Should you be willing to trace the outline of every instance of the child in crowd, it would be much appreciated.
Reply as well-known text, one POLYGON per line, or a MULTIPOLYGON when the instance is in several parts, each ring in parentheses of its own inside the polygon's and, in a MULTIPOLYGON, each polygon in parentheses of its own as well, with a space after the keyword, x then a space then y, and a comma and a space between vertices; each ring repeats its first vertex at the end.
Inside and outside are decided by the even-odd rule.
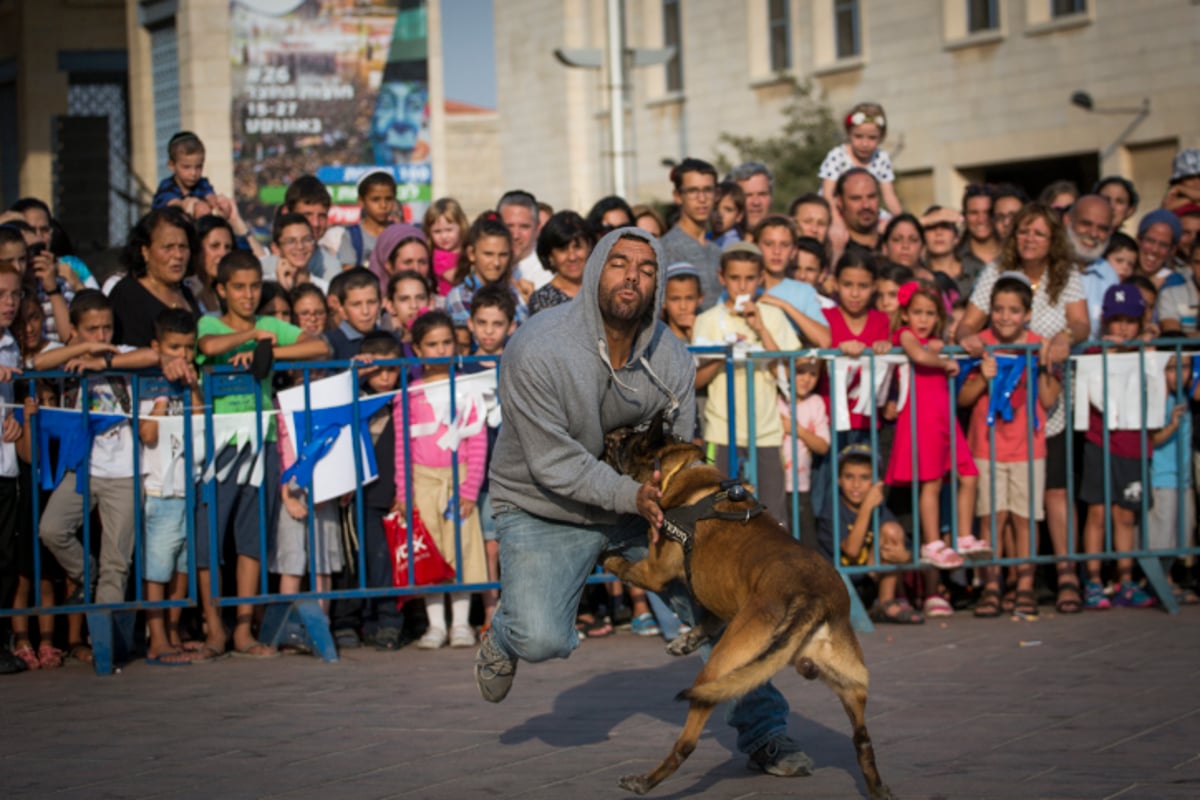
POLYGON ((664 302, 661 317, 675 336, 690 344, 698 311, 702 301, 699 271, 692 265, 686 262, 676 262, 667 266, 664 302))
POLYGON ((456 323, 454 327, 454 335, 457 355, 462 356, 471 356, 474 346, 474 339, 468 323, 456 323))
POLYGON ((327 333, 328 306, 325 294, 319 287, 311 283, 297 285, 289 294, 291 302, 295 324, 308 334, 315 337, 323 336, 327 333))
MULTIPOLYGON (((274 417, 264 423, 264 441, 235 449, 226 479, 215 486, 216 508, 210 508, 207 502, 197 503, 196 547, 197 575, 208 638, 205 646, 216 655, 226 651, 226 635, 219 608, 211 603, 211 561, 219 561, 227 537, 233 536, 237 556, 236 595, 243 598, 257 594, 263 554, 259 534, 259 492, 255 486, 238 483, 238 472, 261 445, 265 487, 279 486, 279 464, 274 417), (209 514, 216 514, 218 553, 209 554, 209 514)), ((247 251, 232 251, 219 262, 216 289, 225 312, 219 317, 205 316, 198 321, 198 363, 248 368, 255 365, 260 342, 269 342, 274 360, 326 359, 330 352, 325 340, 271 316, 257 315, 263 287, 260 261, 247 251)), ((267 658, 277 655, 277 650, 256 640, 251 626, 254 608, 252 604, 239 604, 233 635, 234 653, 248 657, 267 658)), ((214 414, 255 412, 257 402, 253 392, 213 397, 214 414)), ((258 393, 263 411, 270 411, 273 401, 272 379, 268 374, 260 380, 258 393)), ((275 491, 265 491, 267 530, 274 532, 276 521, 275 491)))
POLYGON ((332 360, 347 361, 357 356, 364 337, 378 329, 378 320, 381 307, 380 285, 375 275, 366 269, 356 267, 346 271, 337 283, 334 295, 342 312, 343 320, 337 327, 326 334, 326 339, 330 347, 332 360))
POLYGON ((1140 274, 1139 253, 1139 246, 1136 240, 1124 233, 1116 232, 1112 236, 1104 253, 1104 257, 1114 269, 1120 281, 1124 281, 1134 275, 1140 274))
POLYGON ((168 143, 168 158, 167 165, 172 174, 160 183, 152 199, 151 208, 155 209, 167 206, 177 206, 195 219, 210 213, 227 219, 233 215, 233 203, 229 198, 217 194, 211 184, 203 175, 205 160, 205 148, 198 136, 188 130, 174 133, 168 143))
POLYGON ((828 232, 832 222, 832 209, 828 200, 817 193, 807 193, 798 197, 790 204, 788 214, 795 222, 798 235, 815 239, 824 247, 829 245, 828 232))
MULTIPOLYGON (((836 557, 844 567, 874 564, 874 548, 876 536, 873 511, 879 509, 879 528, 878 533, 880 562, 884 564, 905 564, 911 559, 903 530, 895 517, 883 504, 883 483, 872 481, 872 452, 865 443, 846 446, 838 455, 838 516, 836 529, 834 525, 834 506, 830 502, 819 517, 817 531, 818 549, 831 560, 836 557)), ((876 576, 878 587, 878 602, 871 616, 876 622, 902 624, 923 624, 924 618, 903 595, 898 572, 888 572, 876 576)))
MULTIPOLYGON (((1034 418, 1030 426, 1028 390, 1029 360, 1037 358, 1034 350, 1015 348, 1000 358, 1006 368, 1001 376, 996 351, 985 351, 978 369, 970 372, 959 391, 958 406, 970 409, 968 443, 980 475, 987 478, 977 497, 976 512, 983 530, 991 530, 990 538, 1004 558, 1027 558, 1031 555, 1030 524, 1044 519, 1044 501, 1047 411, 1056 404, 1062 386, 1049 370, 1038 366, 1031 371, 1037 376, 1036 395, 1032 403, 1034 418), (1002 399, 994 403, 990 397, 997 392, 1002 399), (993 434, 996 444, 994 454, 990 445, 993 434), (1028 440, 1028 429, 1033 428, 1033 441, 1028 440), (993 513, 992 491, 996 494, 993 513)), ((1044 339, 1026 328, 1032 314, 1033 290, 1022 272, 1002 275, 993 286, 989 326, 979 334, 986 345, 1042 345, 1044 339)), ((1001 569, 988 567, 984 574, 985 583, 974 613, 980 617, 995 617, 1001 613, 1001 569)), ((1033 564, 1018 567, 1013 609, 1026 616, 1037 615, 1033 564)), ((973 546, 980 556, 988 552, 986 542, 973 543, 960 536, 959 551, 970 552, 973 546)))
POLYGON ((388 286, 388 296, 384 303, 387 313, 386 326, 404 345, 406 358, 412 356, 410 344, 411 339, 410 332, 411 324, 418 316, 431 308, 431 298, 427 282, 421 274, 411 270, 402 270, 390 276, 388 286))
POLYGON ((969 301, 969 297, 956 297, 951 304, 945 332, 945 340, 953 342, 958 340, 958 327, 966 312, 969 301))
POLYGON ((338 257, 344 269, 356 266, 367 267, 378 237, 396 218, 397 205, 396 196, 396 183, 390 172, 376 171, 368 174, 359 181, 357 192, 361 207, 360 222, 347 227, 338 252, 338 257))
MULTIPOLYGON (((150 602, 185 599, 188 591, 187 502, 187 484, 194 481, 177 441, 163 441, 156 417, 181 416, 186 412, 183 395, 162 396, 139 400, 139 438, 143 446, 142 466, 142 488, 145 496, 143 513, 145 598, 150 602)), ((146 610, 149 639, 146 662, 151 665, 168 666, 182 665, 213 656, 202 651, 185 651, 179 632, 180 608, 146 610)), ((189 311, 181 309, 165 309, 155 318, 151 349, 163 355, 194 363, 196 351, 196 322, 189 311)), ((192 387, 192 409, 199 409, 203 401, 197 387, 192 387)))
POLYGON ((762 253, 763 267, 761 281, 764 292, 757 298, 760 303, 773 306, 783 311, 803 345, 828 348, 830 341, 829 331, 815 288, 808 284, 786 277, 795 253, 796 233, 794 223, 787 217, 780 215, 768 215, 754 228, 752 240, 762 253))
MULTIPOLYGON (((326 235, 330 230, 329 215, 332 204, 332 198, 328 190, 316 176, 306 174, 298 177, 288 186, 283 203, 277 214, 299 214, 306 219, 317 246, 308 266, 309 273, 315 277, 328 281, 342 269, 336 254, 325 241, 326 235)), ((268 271, 266 261, 264 257, 264 270, 268 271)))
MULTIPOLYGON (((88 480, 90 505, 100 507, 101 533, 99 577, 94 600, 99 603, 118 603, 124 600, 130 560, 134 545, 133 517, 135 492, 132 455, 134 444, 130 422, 121 422, 92 439, 88 480)), ((40 371, 64 368, 71 371, 140 368, 158 363, 153 353, 112 345, 113 313, 109 299, 97 290, 83 290, 72 300, 70 312, 71 336, 66 345, 48 348, 34 358, 34 368, 40 371)), ((67 574, 68 606, 88 598, 83 584, 85 551, 76 534, 89 510, 84 508, 82 495, 77 491, 75 472, 67 471, 48 501, 40 521, 39 537, 67 574)), ((115 377, 94 377, 85 381, 89 411, 106 414, 130 414, 132 410, 128 379, 115 377)), ((81 409, 84 398, 80 381, 68 383, 62 406, 81 409)))
POLYGON ((906 267, 889 262, 883 261, 880 268, 878 276, 875 282, 874 301, 875 309, 887 315, 891 331, 895 332, 902 325, 898 294, 900 286, 914 280, 913 272, 906 267))
POLYGON ((1153 280, 1143 275, 1136 274, 1121 282, 1123 285, 1135 287, 1141 295, 1144 307, 1141 332, 1141 338, 1149 340, 1156 338, 1160 335, 1161 330, 1157 320, 1156 312, 1159 288, 1153 280))
POLYGON ((451 281, 463 249, 463 242, 469 223, 466 216, 458 202, 454 198, 446 197, 435 201, 426 212, 423 223, 423 229, 433 248, 433 271, 437 281, 436 292, 438 296, 445 297, 455 285, 451 281))
POLYGON ((817 300, 823 312, 828 309, 836 308, 837 302, 825 292, 833 287, 825 285, 832 282, 828 273, 829 261, 826 249, 820 241, 808 236, 798 236, 795 246, 795 261, 789 276, 813 287, 818 293, 817 300))
POLYGON ((31 254, 29 242, 35 239, 29 225, 22 221, 11 221, 0 225, 0 263, 12 264, 22 274, 22 284, 26 294, 36 298, 43 311, 43 331, 46 338, 55 343, 62 341, 64 333, 70 330, 69 305, 74 295, 67 282, 57 275, 53 259, 47 251, 31 254))
MULTIPOLYGON (((957 501, 960 547, 969 554, 984 553, 987 547, 970 536, 974 516, 978 472, 965 437, 956 418, 950 412, 947 377, 954 377, 959 371, 957 360, 940 356, 944 343, 939 337, 945 323, 945 307, 939 294, 930 286, 910 282, 901 286, 898 298, 903 326, 893 335, 893 343, 901 348, 912 363, 912 390, 899 414, 885 481, 889 485, 919 484, 918 508, 922 543, 920 553, 922 563, 938 569, 953 569, 962 565, 963 559, 941 539, 940 497, 943 480, 953 468, 957 473, 959 486, 957 501), (950 463, 952 436, 955 440, 956 463, 950 463), (913 432, 918 420, 920 429, 913 432)), ((926 599, 926 614, 944 615, 950 604, 934 593, 926 599)))
POLYGON ((272 227, 272 252, 274 256, 274 279, 284 289, 290 291, 298 285, 306 283, 313 283, 326 290, 329 284, 323 279, 315 276, 310 272, 309 266, 312 262, 317 246, 312 230, 306 218, 300 214, 286 213, 277 216, 272 227))
MULTIPOLYGON (((1142 480, 1143 458, 1152 458, 1158 431, 1145 431, 1145 453, 1142 448, 1143 431, 1137 430, 1104 430, 1104 414, 1093 405, 1089 409, 1088 429, 1085 436, 1083 472, 1079 500, 1088 506, 1083 532, 1085 552, 1091 554, 1103 553, 1105 548, 1105 515, 1111 516, 1112 546, 1117 552, 1135 549, 1137 516, 1141 512, 1145 487, 1142 480), (1105 448, 1107 448, 1109 469, 1107 479, 1110 494, 1105 494, 1105 448)), ((1106 349, 1109 354, 1135 350, 1125 344, 1141 335, 1146 307, 1140 292, 1134 287, 1118 284, 1106 290, 1102 310, 1103 338, 1115 345, 1106 349)), ((1132 558, 1116 559, 1116 590, 1111 600, 1105 595, 1101 579, 1102 561, 1096 560, 1086 561, 1087 579, 1084 589, 1084 608, 1103 611, 1114 605, 1141 608, 1155 605, 1156 600, 1132 579, 1132 558)))
POLYGON ((707 237, 721 249, 733 242, 746 238, 745 213, 745 193, 736 181, 727 181, 717 185, 713 208, 710 217, 710 231, 707 237))
POLYGON ((271 317, 288 324, 294 324, 294 318, 290 300, 290 293, 276 281, 262 281, 259 305, 255 312, 260 316, 271 317))
MULTIPOLYGON (((1191 384, 1191 359, 1186 356, 1182 359, 1173 356, 1166 366, 1166 425, 1153 436, 1154 451, 1151 460, 1150 476, 1154 499, 1147 522, 1147 546, 1151 549, 1171 549, 1191 547, 1194 543, 1195 521, 1195 507, 1190 470, 1191 462, 1187 448, 1192 441, 1192 422, 1186 391, 1191 384), (1180 386, 1185 392, 1180 400, 1180 386)), ((1175 583, 1170 573, 1174 557, 1162 557, 1163 566, 1177 604, 1200 604, 1196 593, 1175 583)), ((1163 338, 1182 338, 1182 333, 1163 334, 1163 338)))
MULTIPOLYGON (((479 370, 497 368, 507 340, 516 329, 515 317, 516 307, 512 293, 497 283, 480 289, 473 298, 471 315, 468 324, 476 346, 474 355, 488 359, 467 366, 463 371, 468 373, 479 370)), ((478 506, 486 556, 488 582, 499 581, 499 548, 492 513, 487 472, 500 428, 489 423, 487 430, 487 460, 484 467, 484 479, 479 491, 478 506)), ((483 593, 485 620, 485 627, 489 624, 496 608, 499 597, 498 590, 489 590, 483 593)))
MULTIPOLYGON (((800 531, 812 531, 816 522, 812 512, 811 473, 813 455, 824 456, 829 452, 831 438, 829 417, 824 402, 815 392, 822 370, 822 362, 816 359, 795 359, 791 382, 795 397, 794 414, 792 398, 782 387, 776 398, 785 437, 782 449, 785 487, 789 495, 796 494, 799 513, 800 531)), ((791 511, 790 495, 787 510, 791 511)))
POLYGON ((881 199, 885 208, 893 216, 903 212, 894 185, 895 177, 888 154, 880 148, 886 136, 887 124, 883 108, 875 103, 859 103, 850 110, 843 122, 847 137, 847 142, 830 150, 819 168, 818 176, 821 180, 821 195, 826 198, 833 197, 835 185, 839 176, 852 168, 865 168, 879 181, 881 199))
MULTIPOLYGON (((748 457, 749 429, 747 369, 754 379, 757 461, 756 491, 760 500, 778 520, 787 520, 786 501, 779 449, 783 440, 783 432, 775 401, 774 361, 747 360, 736 368, 734 409, 728 409, 725 363, 722 359, 707 359, 696 371, 696 388, 710 387, 704 410, 704 438, 713 450, 712 460, 723 468, 730 463, 728 447, 736 447, 739 461, 748 457), (736 442, 729 442, 729 416, 735 414, 736 442)), ((743 359, 748 350, 787 351, 798 349, 800 342, 782 310, 758 301, 755 297, 762 280, 763 256, 758 247, 750 242, 736 242, 726 248, 721 258, 718 278, 724 290, 724 301, 696 317, 693 341, 699 345, 734 345, 736 358, 743 359)))
MULTIPOLYGON (((395 403, 394 424, 398 440, 394 456, 396 496, 391 511, 405 514, 408 500, 408 484, 411 478, 412 500, 441 554, 457 571, 460 583, 481 583, 487 580, 486 558, 476 505, 487 456, 487 435, 483 431, 465 438, 454 448, 445 448, 437 443, 448 431, 425 390, 450 378, 450 366, 445 363, 425 363, 421 379, 410 384, 407 424, 430 431, 414 435, 406 425, 404 403, 395 403), (454 484, 453 461, 457 461, 457 488, 454 484), (461 534, 456 540, 456 526, 461 534)), ((422 649, 439 649, 449 641, 450 647, 472 647, 476 636, 468 621, 470 598, 467 592, 451 593, 451 624, 448 636, 445 617, 445 594, 429 594, 425 599, 430 626, 416 645, 422 649)), ((435 310, 418 317, 411 328, 414 353, 423 360, 456 356, 453 322, 447 313, 435 310)))
POLYGON ((498 283, 512 289, 517 307, 516 321, 520 325, 528 316, 527 308, 513 284, 512 240, 507 228, 495 214, 485 214, 478 217, 469 230, 453 281, 455 285, 447 296, 446 307, 455 324, 465 323, 470 315, 471 298, 480 287, 490 283, 498 283))

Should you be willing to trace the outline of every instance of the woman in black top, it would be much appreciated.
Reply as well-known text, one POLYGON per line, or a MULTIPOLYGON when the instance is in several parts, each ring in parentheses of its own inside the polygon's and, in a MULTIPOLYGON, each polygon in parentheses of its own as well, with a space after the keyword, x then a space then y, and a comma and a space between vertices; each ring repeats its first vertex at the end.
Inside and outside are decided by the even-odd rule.
POLYGON ((113 289, 110 296, 114 311, 114 343, 148 348, 154 336, 154 320, 164 310, 170 308, 184 308, 198 319, 200 314, 199 306, 193 294, 183 283, 194 246, 195 234, 190 219, 176 207, 166 207, 149 212, 131 230, 125 253, 130 272, 113 289))

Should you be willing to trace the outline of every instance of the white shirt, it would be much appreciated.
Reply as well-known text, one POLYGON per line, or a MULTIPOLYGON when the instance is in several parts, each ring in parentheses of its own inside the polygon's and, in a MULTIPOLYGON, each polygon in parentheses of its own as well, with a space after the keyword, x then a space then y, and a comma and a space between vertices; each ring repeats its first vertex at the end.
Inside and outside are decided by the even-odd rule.
MULTIPOLYGON (((4 328, 0 333, 0 366, 16 369, 21 367, 20 347, 8 328, 4 328)), ((0 477, 15 478, 19 473, 14 443, 0 443, 0 477)), ((0 402, 7 405, 0 409, 0 424, 13 412, 8 406, 14 403, 13 382, 0 383, 0 402)))
POLYGON ((536 250, 517 263, 516 276, 520 279, 532 281, 535 291, 550 282, 554 274, 545 268, 538 257, 536 250))

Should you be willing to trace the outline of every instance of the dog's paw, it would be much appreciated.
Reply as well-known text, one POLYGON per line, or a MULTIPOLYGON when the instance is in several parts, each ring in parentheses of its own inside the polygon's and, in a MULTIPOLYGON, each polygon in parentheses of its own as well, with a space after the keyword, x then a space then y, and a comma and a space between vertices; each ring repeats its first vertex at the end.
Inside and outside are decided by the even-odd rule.
POLYGON ((652 788, 644 775, 628 775, 620 778, 619 785, 622 789, 638 795, 644 795, 652 788))
POLYGON ((881 784, 875 791, 870 792, 871 800, 897 800, 896 795, 885 785, 881 784))
POLYGON ((666 648, 667 653, 673 656, 684 656, 693 653, 708 641, 708 637, 702 633, 699 629, 694 629, 688 633, 684 634, 669 642, 666 648))

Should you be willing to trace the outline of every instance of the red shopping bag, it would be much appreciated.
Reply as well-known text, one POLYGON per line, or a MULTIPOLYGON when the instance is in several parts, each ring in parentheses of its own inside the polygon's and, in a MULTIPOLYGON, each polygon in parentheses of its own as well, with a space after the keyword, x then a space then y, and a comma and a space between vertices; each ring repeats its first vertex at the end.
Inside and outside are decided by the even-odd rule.
MULTIPOLYGON (((412 512, 414 528, 412 535, 412 557, 415 582, 417 586, 438 584, 453 580, 456 576, 454 568, 449 565, 438 550, 427 528, 415 508, 412 512)), ((405 516, 401 513, 393 513, 384 517, 383 524, 393 562, 393 585, 398 587, 409 586, 409 547, 405 516)), ((402 607, 409 597, 400 597, 397 604, 402 607)))

